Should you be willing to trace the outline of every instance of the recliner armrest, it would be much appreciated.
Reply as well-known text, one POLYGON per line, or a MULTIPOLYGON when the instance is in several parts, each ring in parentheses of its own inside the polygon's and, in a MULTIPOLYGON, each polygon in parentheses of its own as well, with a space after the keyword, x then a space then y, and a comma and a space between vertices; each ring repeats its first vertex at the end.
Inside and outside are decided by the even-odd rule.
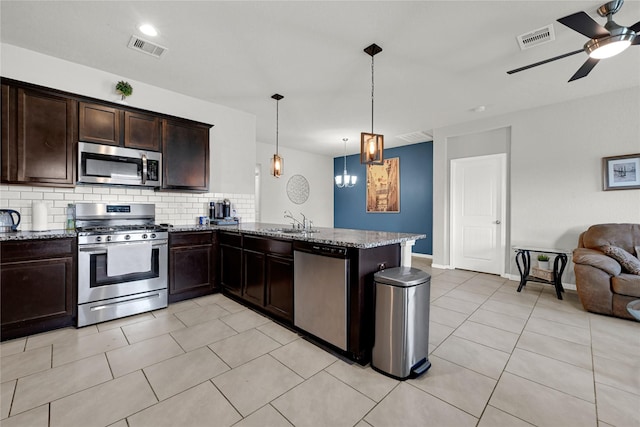
POLYGON ((621 273, 622 269, 621 265, 614 259, 597 250, 585 248, 578 248, 573 251, 573 260, 574 264, 588 265, 601 270, 613 276, 617 276, 621 273))

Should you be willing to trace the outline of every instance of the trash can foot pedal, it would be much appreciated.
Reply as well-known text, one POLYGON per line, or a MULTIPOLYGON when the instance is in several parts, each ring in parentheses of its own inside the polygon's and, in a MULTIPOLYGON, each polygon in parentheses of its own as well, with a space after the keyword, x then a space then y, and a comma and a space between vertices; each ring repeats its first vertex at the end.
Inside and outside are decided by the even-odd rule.
POLYGON ((431 366, 431 363, 429 362, 427 358, 424 358, 411 368, 411 372, 413 377, 416 377, 421 375, 427 371, 431 366))

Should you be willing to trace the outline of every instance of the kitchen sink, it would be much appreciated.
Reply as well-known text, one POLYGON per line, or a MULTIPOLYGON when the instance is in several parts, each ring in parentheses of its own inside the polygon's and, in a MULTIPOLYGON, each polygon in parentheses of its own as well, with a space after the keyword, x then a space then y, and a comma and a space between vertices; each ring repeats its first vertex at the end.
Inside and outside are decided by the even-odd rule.
POLYGON ((287 228, 274 228, 272 229, 266 229, 265 231, 278 233, 293 234, 308 234, 317 233, 318 231, 319 230, 309 229, 287 228))

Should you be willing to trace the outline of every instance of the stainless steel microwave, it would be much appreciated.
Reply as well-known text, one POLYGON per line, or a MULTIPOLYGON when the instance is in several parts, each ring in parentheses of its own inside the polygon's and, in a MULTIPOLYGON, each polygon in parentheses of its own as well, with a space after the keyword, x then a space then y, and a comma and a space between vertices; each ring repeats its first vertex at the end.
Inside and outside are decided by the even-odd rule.
POLYGON ((78 183, 126 185, 131 186, 158 187, 162 186, 162 154, 157 152, 82 142, 78 142, 78 183))

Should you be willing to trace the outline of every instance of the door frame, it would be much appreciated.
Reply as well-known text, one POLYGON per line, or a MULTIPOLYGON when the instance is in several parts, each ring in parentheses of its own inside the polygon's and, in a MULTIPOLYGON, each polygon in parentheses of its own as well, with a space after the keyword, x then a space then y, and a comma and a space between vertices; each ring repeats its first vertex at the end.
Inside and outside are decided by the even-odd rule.
MULTIPOLYGON (((454 255, 456 247, 456 227, 454 205, 456 184, 455 173, 455 164, 459 161, 469 161, 492 158, 498 158, 500 161, 500 166, 502 179, 500 183, 501 187, 500 231, 501 235, 499 244, 502 248, 499 267, 500 271, 499 275, 504 278, 507 274, 506 270, 507 244, 507 222, 508 224, 507 205, 508 198, 507 195, 508 182, 507 170, 507 153, 499 153, 495 154, 449 159, 449 222, 450 226, 449 233, 449 265, 452 270, 456 268, 454 255)), ((490 275, 495 273, 486 273, 490 275)))

